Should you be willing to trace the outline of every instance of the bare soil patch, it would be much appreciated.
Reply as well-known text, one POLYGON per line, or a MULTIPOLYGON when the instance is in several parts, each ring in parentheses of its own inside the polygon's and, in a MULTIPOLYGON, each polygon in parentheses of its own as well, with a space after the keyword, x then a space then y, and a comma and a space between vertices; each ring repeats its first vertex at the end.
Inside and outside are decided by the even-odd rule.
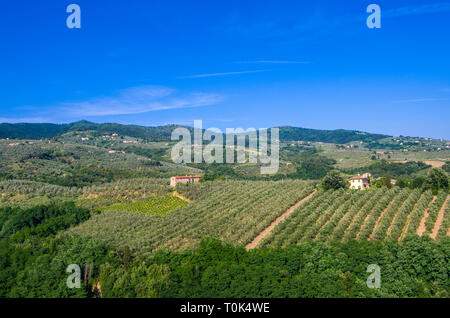
POLYGON ((176 191, 175 192, 174 190, 173 195, 184 201, 191 203, 194 201, 192 200, 191 200, 180 194, 176 191))
POLYGON ((439 212, 435 225, 432 232, 430 236, 431 238, 436 239, 439 229, 442 223, 443 222, 446 205, 448 202, 449 197, 447 195, 447 197, 439 212))
POLYGON ((431 160, 429 161, 424 161, 425 164, 430 165, 435 168, 442 168, 445 164, 445 162, 439 161, 431 160))
POLYGON ((429 215, 429 209, 436 200, 438 196, 434 196, 427 209, 426 209, 424 214, 422 218, 416 233, 420 236, 424 235, 423 234, 426 230, 426 221, 429 215))
MULTIPOLYGON (((446 162, 442 161, 434 160, 423 160, 424 163, 428 165, 430 165, 435 168, 442 168, 442 166, 444 166, 446 162)), ((417 162, 421 161, 422 160, 397 160, 391 162, 398 163, 417 162)))

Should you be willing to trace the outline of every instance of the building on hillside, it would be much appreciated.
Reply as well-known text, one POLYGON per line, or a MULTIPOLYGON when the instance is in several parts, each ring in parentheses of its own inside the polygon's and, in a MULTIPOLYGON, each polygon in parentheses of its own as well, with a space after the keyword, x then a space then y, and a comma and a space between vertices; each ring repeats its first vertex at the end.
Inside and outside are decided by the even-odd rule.
POLYGON ((349 183, 350 189, 361 190, 367 189, 370 188, 370 174, 365 174, 361 176, 358 175, 349 179, 349 183))
POLYGON ((179 183, 187 184, 190 183, 198 183, 201 178, 201 176, 197 176, 174 176, 170 178, 170 186, 174 187, 179 183))

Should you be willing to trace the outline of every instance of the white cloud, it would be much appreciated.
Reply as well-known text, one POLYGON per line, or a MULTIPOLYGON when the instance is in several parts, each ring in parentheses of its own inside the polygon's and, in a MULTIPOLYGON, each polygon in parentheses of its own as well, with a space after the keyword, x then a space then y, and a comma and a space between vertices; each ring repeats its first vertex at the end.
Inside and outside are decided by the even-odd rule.
POLYGON ((208 106, 216 104, 222 101, 223 97, 217 94, 196 92, 183 95, 168 87, 152 86, 141 86, 126 89, 119 91, 117 95, 112 97, 102 97, 84 101, 67 102, 56 107, 70 116, 85 117, 115 115, 136 114, 154 111, 171 109, 195 107, 208 106))
POLYGON ((218 76, 237 75, 243 74, 256 73, 265 72, 268 70, 253 70, 249 71, 242 71, 232 72, 214 73, 202 74, 192 75, 180 77, 181 78, 199 78, 214 77, 218 76))

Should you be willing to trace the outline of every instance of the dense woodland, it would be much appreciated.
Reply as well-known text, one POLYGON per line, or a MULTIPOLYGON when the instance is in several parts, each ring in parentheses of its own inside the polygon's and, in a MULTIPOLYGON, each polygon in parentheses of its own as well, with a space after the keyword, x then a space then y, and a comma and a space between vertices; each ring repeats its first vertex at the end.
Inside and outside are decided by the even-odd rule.
MULTIPOLYGON (((382 159, 371 164, 365 167, 365 171, 369 172, 375 177, 380 177, 385 176, 388 172, 392 177, 397 178, 401 176, 411 175, 418 172, 431 167, 423 162, 405 162, 407 163, 390 162, 384 159, 382 159)), ((345 171, 351 174, 355 174, 361 171, 361 169, 356 168, 345 171)))
POLYGON ((70 131, 95 131, 101 134, 108 134, 117 133, 123 135, 157 141, 166 141, 170 140, 171 132, 178 126, 170 125, 159 127, 148 127, 129 125, 124 125, 112 123, 98 124, 86 121, 79 121, 68 124, 33 124, 26 123, 20 124, 12 124, 4 123, 0 124, 0 138, 32 139, 51 138, 70 131))
POLYGON ((378 134, 373 134, 362 132, 350 130, 323 130, 309 129, 293 127, 279 127, 280 131, 280 141, 291 141, 296 140, 317 142, 334 143, 339 144, 351 142, 357 142, 361 141, 372 142, 376 141, 380 139, 388 137, 389 136, 378 134))

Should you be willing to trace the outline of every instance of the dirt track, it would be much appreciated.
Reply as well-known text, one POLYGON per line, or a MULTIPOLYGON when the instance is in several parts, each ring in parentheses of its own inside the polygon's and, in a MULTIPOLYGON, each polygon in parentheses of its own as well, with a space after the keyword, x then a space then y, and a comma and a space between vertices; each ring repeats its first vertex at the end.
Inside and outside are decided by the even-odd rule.
POLYGON ((182 200, 187 202, 192 203, 193 201, 187 198, 180 194, 176 191, 174 191, 173 194, 175 196, 182 200))
POLYGON ((247 251, 248 250, 256 248, 262 240, 263 239, 270 234, 270 233, 275 227, 277 225, 292 213, 294 212, 294 210, 302 204, 313 196, 316 192, 316 190, 313 191, 313 192, 306 197, 299 201, 288 209, 274 221, 258 235, 256 236, 254 240, 245 247, 247 251))
POLYGON ((446 206, 448 202, 449 197, 447 195, 447 197, 439 212, 437 219, 432 232, 430 236, 431 238, 436 239, 439 229, 443 221, 445 212, 446 206))
POLYGON ((421 220, 418 228, 416 233, 420 236, 422 236, 426 229, 426 219, 428 218, 429 214, 429 209, 433 204, 435 201, 437 197, 438 196, 434 196, 432 200, 429 204, 427 209, 426 209, 424 214, 421 220))

